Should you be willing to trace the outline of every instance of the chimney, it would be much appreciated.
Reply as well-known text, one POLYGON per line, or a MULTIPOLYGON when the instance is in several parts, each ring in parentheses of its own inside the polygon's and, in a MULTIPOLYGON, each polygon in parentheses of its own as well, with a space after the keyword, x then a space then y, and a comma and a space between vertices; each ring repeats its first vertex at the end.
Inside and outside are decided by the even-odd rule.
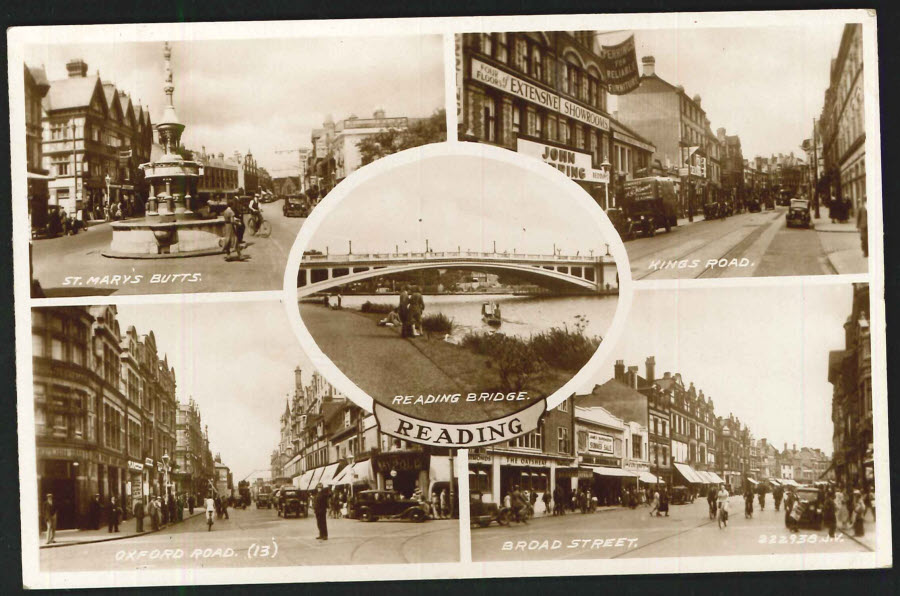
POLYGON ((295 386, 299 388, 303 387, 302 386, 302 372, 301 367, 297 366, 294 371, 295 375, 295 386))
POLYGON ((218 155, 218 159, 224 161, 224 154, 223 152, 219 152, 218 155))
POLYGON ((693 97, 693 101, 697 104, 698 108, 701 107, 701 97, 699 94, 695 94, 693 97))
POLYGON ((664 374, 663 379, 665 379, 667 380, 671 378, 671 374, 669 371, 665 371, 664 374))
POLYGON ((726 133, 726 129, 723 127, 721 127, 717 129, 717 138, 719 142, 724 143, 725 141, 726 133))
POLYGON ((637 388, 638 366, 628 366, 627 380, 627 384, 631 387, 635 389, 637 388))
POLYGON ((655 76, 655 58, 652 56, 642 56, 643 76, 648 77, 655 76))
POLYGON ((787 452, 787 444, 785 441, 784 446, 784 452, 787 452))
POLYGON ((380 108, 376 110, 375 111, 373 115, 375 119, 381 119, 385 118, 385 112, 382 108, 380 108))
POLYGON ((617 381, 624 382, 625 378, 625 369, 623 360, 616 360, 614 368, 614 377, 617 381))
POLYGON ((793 445, 792 443, 792 451, 796 452, 797 450, 795 442, 793 445))
POLYGON ((646 380, 648 384, 652 385, 655 380, 655 356, 650 356, 645 360, 646 376, 646 380))
POLYGON ((68 77, 71 78, 81 77, 82 78, 86 77, 87 69, 87 65, 81 58, 70 60, 67 64, 68 77))

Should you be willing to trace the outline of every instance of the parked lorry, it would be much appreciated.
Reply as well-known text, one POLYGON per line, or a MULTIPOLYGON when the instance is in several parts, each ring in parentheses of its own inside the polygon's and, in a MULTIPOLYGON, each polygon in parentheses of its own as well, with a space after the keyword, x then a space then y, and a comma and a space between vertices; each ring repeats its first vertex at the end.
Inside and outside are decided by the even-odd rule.
POLYGON ((629 221, 633 233, 648 236, 654 236, 657 229, 664 228, 667 232, 677 225, 677 197, 674 180, 663 177, 646 177, 624 182, 625 198, 624 212, 629 221))

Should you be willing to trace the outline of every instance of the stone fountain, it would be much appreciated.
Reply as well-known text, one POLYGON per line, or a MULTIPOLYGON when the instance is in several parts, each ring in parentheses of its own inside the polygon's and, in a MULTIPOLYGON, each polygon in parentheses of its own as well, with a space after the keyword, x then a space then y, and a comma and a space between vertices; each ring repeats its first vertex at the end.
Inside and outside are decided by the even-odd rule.
POLYGON ((159 143, 163 148, 164 154, 154 161, 140 165, 150 188, 145 217, 111 224, 113 235, 109 250, 104 252, 104 256, 116 258, 155 258, 199 256, 222 253, 221 241, 225 234, 225 220, 220 217, 204 217, 197 212, 198 182, 202 174, 200 163, 186 160, 177 152, 185 125, 180 122, 176 114, 173 99, 174 89, 170 46, 166 42, 164 49, 166 78, 164 88, 168 102, 157 125, 159 143))

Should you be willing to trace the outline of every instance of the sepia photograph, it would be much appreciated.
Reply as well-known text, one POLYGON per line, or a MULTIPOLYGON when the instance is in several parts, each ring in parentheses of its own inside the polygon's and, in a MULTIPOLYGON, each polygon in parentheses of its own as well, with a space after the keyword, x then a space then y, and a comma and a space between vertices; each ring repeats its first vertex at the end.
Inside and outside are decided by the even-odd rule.
POLYGON ((222 568, 258 566, 363 565, 457 561, 460 557, 455 452, 412 445, 381 434, 372 415, 335 390, 310 364, 288 326, 282 305, 278 301, 218 304, 53 306, 32 309, 32 330, 38 515, 30 522, 40 530, 40 569, 49 572, 222 568))
POLYGON ((24 63, 28 193, 27 200, 31 237, 32 296, 45 297, 266 290, 280 290, 287 255, 300 227, 316 204, 347 176, 369 162, 407 147, 446 140, 446 125, 441 36, 379 38, 253 39, 130 43, 33 44, 26 46, 24 63))
POLYGON ((630 318, 627 332, 613 351, 614 364, 551 412, 535 432, 516 441, 469 453, 470 513, 473 561, 689 557, 875 552, 875 490, 883 490, 874 471, 869 284, 847 284, 756 288, 751 294, 742 288, 636 291, 633 311, 646 314, 630 318), (710 326, 711 312, 725 314, 710 326))
POLYGON ((543 161, 572 178, 601 204, 625 242, 635 280, 866 273, 868 269, 868 235, 866 187, 863 39, 861 23, 825 24, 811 18, 805 26, 465 33, 456 37, 458 139, 495 145, 543 161))
MULTIPOLYGON (((561 177, 533 175, 529 160, 497 161, 470 143, 471 154, 431 154, 386 167, 353 188, 322 219, 303 248, 298 274, 299 312, 302 324, 323 354, 360 389, 382 406, 424 421, 442 423, 480 423, 523 411, 543 413, 543 403, 588 364, 610 329, 619 305, 619 266, 611 251, 615 232, 597 223, 604 216, 586 194, 580 204, 571 193, 584 194, 561 177)), ((507 440, 520 430, 497 427, 475 429, 470 441, 483 444, 489 436, 507 440)))

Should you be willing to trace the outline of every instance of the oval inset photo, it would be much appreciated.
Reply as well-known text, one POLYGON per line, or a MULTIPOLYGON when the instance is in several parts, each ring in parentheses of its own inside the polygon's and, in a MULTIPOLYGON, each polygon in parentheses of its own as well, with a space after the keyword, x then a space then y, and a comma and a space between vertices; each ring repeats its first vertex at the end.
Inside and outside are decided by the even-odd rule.
POLYGON ((600 206, 579 185, 543 162, 492 147, 467 143, 442 143, 402 152, 367 166, 339 185, 312 212, 293 247, 285 277, 286 306, 302 345, 316 367, 335 387, 363 407, 374 411, 382 432, 411 441, 441 446, 471 447, 509 440, 536 429, 543 413, 589 381, 621 329, 630 300, 631 280, 624 246, 600 206))

